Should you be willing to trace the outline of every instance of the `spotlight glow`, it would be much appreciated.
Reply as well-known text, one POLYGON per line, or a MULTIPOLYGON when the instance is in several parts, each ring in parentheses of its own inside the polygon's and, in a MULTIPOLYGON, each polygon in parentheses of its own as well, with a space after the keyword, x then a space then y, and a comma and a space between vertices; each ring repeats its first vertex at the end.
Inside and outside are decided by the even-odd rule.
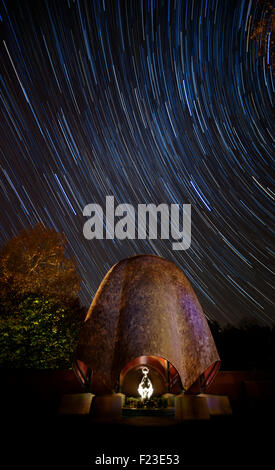
POLYGON ((148 377, 149 370, 146 366, 142 368, 143 376, 138 388, 138 391, 141 397, 142 401, 151 397, 153 393, 153 387, 151 382, 149 378, 148 377))

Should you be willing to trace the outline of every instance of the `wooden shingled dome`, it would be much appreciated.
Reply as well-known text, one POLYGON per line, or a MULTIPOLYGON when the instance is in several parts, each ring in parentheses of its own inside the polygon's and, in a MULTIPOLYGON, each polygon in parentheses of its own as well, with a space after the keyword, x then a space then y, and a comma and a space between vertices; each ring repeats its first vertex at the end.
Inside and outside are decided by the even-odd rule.
POLYGON ((140 356, 159 356, 170 362, 178 371, 183 388, 186 392, 194 390, 194 394, 204 390, 211 382, 219 367, 220 359, 204 313, 190 283, 184 274, 174 263, 160 257, 151 255, 140 255, 120 261, 109 270, 99 287, 86 317, 75 356, 74 369, 85 385, 94 393, 99 394, 112 393, 115 389, 121 370, 131 361, 140 356))

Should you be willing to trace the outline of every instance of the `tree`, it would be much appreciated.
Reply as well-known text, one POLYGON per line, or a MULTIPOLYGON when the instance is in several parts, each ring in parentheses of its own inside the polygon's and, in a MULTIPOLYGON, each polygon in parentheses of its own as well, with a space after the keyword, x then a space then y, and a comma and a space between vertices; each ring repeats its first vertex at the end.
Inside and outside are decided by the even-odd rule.
POLYGON ((69 306, 65 306, 49 298, 29 295, 13 306, 13 311, 2 312, 0 319, 0 366, 7 368, 33 368, 38 369, 51 368, 64 368, 66 369, 71 367, 73 354, 76 347, 83 318, 83 310, 77 301, 69 306))
POLYGON ((272 3, 266 0, 257 0, 257 2, 254 2, 257 9, 257 15, 254 24, 251 29, 250 39, 258 41, 258 55, 260 56, 267 55, 267 65, 273 69, 274 69, 274 61, 275 57, 274 46, 275 16, 274 11, 274 7, 272 3))
POLYGON ((29 293, 47 296, 68 301, 76 299, 80 286, 80 277, 77 271, 74 260, 66 255, 66 240, 64 234, 59 233, 41 224, 38 224, 33 227, 22 231, 17 235, 7 242, 0 252, 0 294, 6 296, 8 292, 18 296, 23 296, 29 293))
POLYGON ((221 328, 216 321, 209 323, 210 328, 221 359, 221 366, 222 370, 275 370, 275 328, 264 326, 245 320, 241 320, 237 326, 228 325, 221 328))
POLYGON ((23 231, 6 243, 0 252, 0 366, 12 368, 67 368, 71 366, 72 356, 78 340, 80 330, 84 317, 85 309, 81 306, 77 296, 80 285, 80 277, 77 272, 74 260, 66 256, 66 240, 64 235, 39 224, 34 227, 23 231))

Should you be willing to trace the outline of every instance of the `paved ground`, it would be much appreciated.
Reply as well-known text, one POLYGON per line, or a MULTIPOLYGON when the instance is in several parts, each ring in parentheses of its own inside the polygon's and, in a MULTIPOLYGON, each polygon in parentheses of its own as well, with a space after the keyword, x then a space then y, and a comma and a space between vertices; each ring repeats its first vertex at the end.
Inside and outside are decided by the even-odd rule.
MULTIPOLYGON (((266 421, 260 417, 256 419, 251 416, 244 418, 221 418, 208 421, 199 421, 176 423, 173 419, 145 417, 128 418, 116 423, 110 423, 99 421, 91 421, 88 417, 80 416, 48 417, 40 413, 29 412, 25 409, 22 413, 10 417, 2 427, 5 431, 5 441, 1 451, 2 459, 4 454, 8 455, 9 463, 5 468, 19 469, 24 467, 31 468, 65 469, 72 468, 77 469, 103 468, 95 464, 96 457, 107 456, 128 456, 137 462, 131 461, 131 468, 143 467, 138 462, 139 454, 179 454, 181 464, 179 468, 202 468, 211 463, 211 468, 223 468, 225 464, 240 468, 245 468, 252 463, 258 464, 259 468, 269 468, 267 463, 269 458, 273 458, 273 432, 266 421)), ((116 468, 124 468, 117 464, 116 468)))
MULTIPOLYGON (((108 423, 101 420, 92 420, 87 416, 58 416, 57 412, 60 400, 55 393, 31 392, 25 388, 25 393, 19 392, 17 386, 2 394, 1 403, 1 434, 0 445, 1 467, 5 470, 38 469, 45 468, 49 470, 74 468, 75 470, 103 468, 95 463, 96 458, 102 456, 129 456, 136 461, 128 464, 127 468, 151 468, 150 466, 138 465, 139 454, 178 454, 180 458, 180 468, 192 469, 217 468, 221 470, 229 465, 233 468, 252 468, 267 469, 272 467, 270 462, 274 462, 274 405, 271 398, 261 401, 261 406, 253 411, 238 406, 231 417, 220 417, 212 418, 208 421, 197 421, 178 423, 172 418, 162 417, 141 417, 125 418, 118 422, 108 423)), ((123 468, 117 464, 115 468, 123 468)), ((175 468, 174 464, 169 466, 175 468)))

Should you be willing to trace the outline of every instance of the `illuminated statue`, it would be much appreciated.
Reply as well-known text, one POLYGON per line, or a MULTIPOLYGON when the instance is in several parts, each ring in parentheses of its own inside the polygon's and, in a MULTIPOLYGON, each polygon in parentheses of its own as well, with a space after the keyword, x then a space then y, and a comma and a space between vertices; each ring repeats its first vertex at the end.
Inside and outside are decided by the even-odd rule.
POLYGON ((138 388, 138 391, 141 397, 142 401, 150 398, 153 392, 153 389, 152 384, 149 378, 148 377, 149 370, 146 366, 142 368, 143 376, 138 388))

